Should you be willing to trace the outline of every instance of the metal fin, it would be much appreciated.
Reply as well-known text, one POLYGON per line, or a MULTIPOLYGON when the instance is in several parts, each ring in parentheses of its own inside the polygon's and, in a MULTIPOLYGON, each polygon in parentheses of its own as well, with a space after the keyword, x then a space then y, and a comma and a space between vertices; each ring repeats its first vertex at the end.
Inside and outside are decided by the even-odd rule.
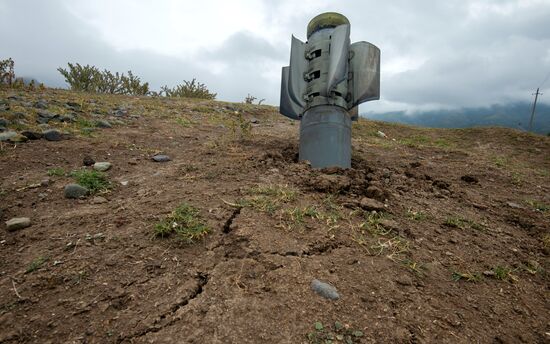
POLYGON ((305 58, 305 54, 306 44, 293 36, 292 37, 290 64, 288 91, 290 96, 295 103, 302 107, 305 107, 305 101, 303 97, 307 86, 304 78, 304 74, 307 69, 307 61, 305 58))
POLYGON ((350 47, 351 54, 350 67, 352 74, 351 86, 352 92, 352 100, 350 103, 350 109, 361 103, 372 100, 378 100, 380 97, 380 49, 371 43, 362 41, 354 43, 350 47))
POLYGON ((280 113, 289 118, 299 120, 301 115, 303 111, 303 107, 295 103, 290 96, 289 91, 289 79, 290 67, 288 66, 282 68, 281 86, 280 105, 280 113))

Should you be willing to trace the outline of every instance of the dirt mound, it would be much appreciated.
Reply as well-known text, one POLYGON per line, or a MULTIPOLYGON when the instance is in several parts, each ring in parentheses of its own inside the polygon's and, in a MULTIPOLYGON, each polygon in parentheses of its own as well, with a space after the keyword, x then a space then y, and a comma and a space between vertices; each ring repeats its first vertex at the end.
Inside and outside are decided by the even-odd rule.
POLYGON ((298 125, 277 114, 275 107, 203 101, 95 95, 49 90, 42 93, 11 94, 0 90, 0 99, 10 104, 0 115, 15 133, 55 129, 67 139, 59 141, 33 140, 0 143, 0 215, 2 222, 18 217, 29 217, 31 226, 14 231, 0 230, 0 343, 327 343, 457 343, 544 343, 550 339, 548 284, 550 229, 550 138, 503 129, 435 130, 364 121, 354 124, 352 169, 314 169, 298 159, 298 125), (96 193, 80 199, 64 198, 64 186, 77 181, 96 193), (340 298, 328 300, 311 289, 313 279, 334 286, 340 298), (97 173, 83 159, 113 164, 106 172, 97 173), (37 110, 68 120, 45 122, 37 110), (157 163, 151 157, 160 153, 171 160, 157 163))

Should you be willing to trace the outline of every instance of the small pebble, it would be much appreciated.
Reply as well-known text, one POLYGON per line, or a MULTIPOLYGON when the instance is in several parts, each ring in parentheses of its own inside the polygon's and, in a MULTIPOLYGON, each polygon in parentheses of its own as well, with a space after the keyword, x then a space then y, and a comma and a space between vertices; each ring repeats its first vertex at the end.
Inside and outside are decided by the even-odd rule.
POLYGON ((311 282, 311 287, 313 291, 314 291, 321 296, 328 299, 332 300, 336 300, 340 298, 340 296, 337 291, 336 288, 329 284, 315 279, 311 282))
POLYGON ((26 228, 30 226, 31 222, 30 218, 26 217, 23 217, 19 218, 13 218, 5 222, 8 231, 14 231, 26 228))
POLYGON ((169 156, 165 155, 156 155, 152 157, 152 160, 156 162, 166 162, 171 161, 171 158, 169 156))
POLYGON ((104 172, 110 169, 112 165, 111 163, 107 162, 97 162, 93 165, 93 169, 97 171, 104 172))

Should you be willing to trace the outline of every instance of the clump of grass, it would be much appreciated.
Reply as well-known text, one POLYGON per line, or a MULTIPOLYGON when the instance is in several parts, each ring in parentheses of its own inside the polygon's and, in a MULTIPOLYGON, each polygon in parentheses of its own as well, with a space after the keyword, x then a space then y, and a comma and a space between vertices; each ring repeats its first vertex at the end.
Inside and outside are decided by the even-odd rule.
POLYGON ((360 343, 364 333, 359 330, 351 328, 349 325, 337 321, 332 325, 326 326, 319 322, 315 322, 313 326, 314 330, 306 335, 307 340, 311 344, 343 343, 349 344, 360 343))
POLYGON ((505 167, 508 163, 508 162, 506 158, 502 156, 494 156, 491 160, 496 166, 500 168, 505 167))
POLYGON ((517 281, 517 277, 511 273, 515 270, 505 266, 496 266, 491 269, 492 274, 491 275, 491 276, 499 280, 514 282, 517 281))
POLYGON ((249 189, 246 192, 249 196, 239 201, 239 206, 244 207, 248 207, 271 214, 280 209, 283 204, 293 202, 297 196, 297 191, 285 185, 259 185, 249 189))
POLYGON ((423 135, 414 135, 410 137, 409 137, 399 140, 399 142, 407 146, 415 148, 418 147, 428 144, 430 142, 429 138, 423 135))
POLYGON ((24 272, 27 273, 31 273, 41 268, 44 263, 48 260, 48 258, 40 256, 32 261, 27 268, 28 269, 24 272))
POLYGON ((199 210, 186 203, 184 203, 179 206, 166 218, 155 225, 154 236, 160 238, 164 238, 174 234, 183 241, 187 243, 192 243, 204 237, 210 230, 208 226, 202 220, 199 210))
POLYGON ((281 222, 282 223, 278 224, 286 229, 290 230, 297 227, 300 228, 304 226, 306 218, 319 219, 323 217, 323 214, 319 212, 317 208, 313 206, 306 206, 308 207, 301 208, 297 207, 289 209, 286 209, 281 212, 281 222))
POLYGON ((544 203, 536 200, 526 200, 528 201, 524 201, 536 211, 545 212, 550 210, 550 205, 544 203))
POLYGON ((424 264, 420 263, 417 262, 407 258, 401 261, 402 264, 416 275, 420 277, 421 277, 425 276, 425 272, 426 268, 424 264))
POLYGON ((193 122, 186 118, 182 117, 179 117, 175 119, 176 123, 185 128, 192 126, 193 122))
POLYGON ((107 176, 103 173, 98 171, 92 170, 79 170, 77 171, 73 171, 70 175, 74 178, 77 183, 82 186, 87 188, 92 193, 100 192, 105 191, 111 188, 111 183, 107 180, 107 176))
POLYGON ((452 216, 447 218, 446 218, 445 222, 442 224, 448 227, 463 229, 469 228, 480 231, 484 231, 487 229, 485 224, 481 223, 478 223, 472 220, 460 217, 452 216))
POLYGON ((47 171, 47 175, 50 176, 58 176, 60 177, 65 175, 65 170, 62 168, 52 168, 47 171))
POLYGON ((427 214, 421 211, 414 211, 411 209, 410 208, 407 212, 407 217, 410 219, 417 221, 421 221, 427 219, 427 214))
POLYGON ((476 283, 481 281, 482 277, 481 273, 477 272, 453 272, 452 277, 453 281, 457 281, 464 280, 468 282, 471 282, 476 283))

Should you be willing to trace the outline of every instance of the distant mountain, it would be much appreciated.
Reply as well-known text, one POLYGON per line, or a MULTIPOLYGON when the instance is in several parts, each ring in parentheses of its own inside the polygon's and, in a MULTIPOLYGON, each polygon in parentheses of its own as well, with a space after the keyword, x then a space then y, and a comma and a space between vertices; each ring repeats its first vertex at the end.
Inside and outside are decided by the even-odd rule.
MULTIPOLYGON (((441 128, 461 128, 479 126, 499 126, 519 129, 522 130, 528 130, 531 111, 531 105, 527 103, 513 103, 504 105, 493 105, 489 107, 471 108, 463 108, 455 110, 442 110, 426 111, 408 114, 404 111, 378 113, 370 112, 361 114, 363 117, 390 122, 395 122, 428 127, 441 128)), ((542 134, 546 134, 550 133, 550 106, 545 104, 537 104, 535 117, 533 124, 533 130, 538 133, 542 134)))

